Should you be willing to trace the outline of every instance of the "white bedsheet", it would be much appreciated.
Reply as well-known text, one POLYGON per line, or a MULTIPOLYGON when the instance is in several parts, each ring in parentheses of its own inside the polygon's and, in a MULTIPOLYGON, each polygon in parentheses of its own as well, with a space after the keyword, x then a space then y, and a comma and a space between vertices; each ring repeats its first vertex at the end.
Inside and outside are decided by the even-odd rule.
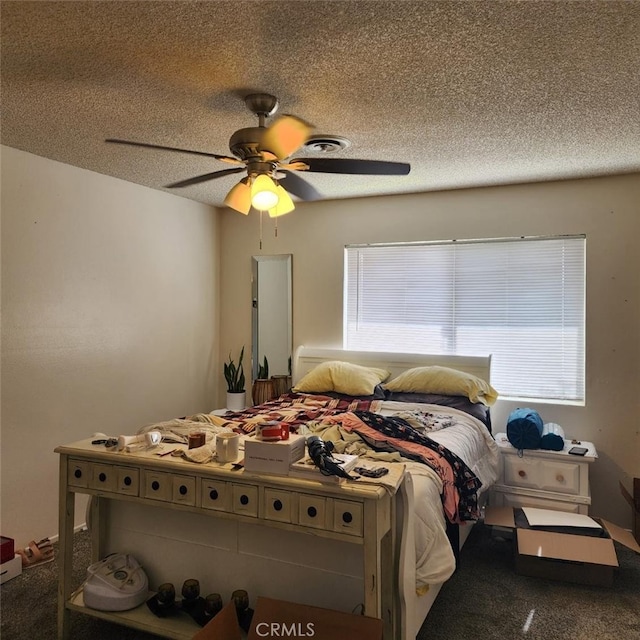
MULTIPOLYGON (((416 588, 418 592, 424 591, 426 585, 441 583, 450 578, 455 569, 455 558, 446 534, 446 524, 441 501, 442 483, 437 474, 425 464, 407 461, 407 471, 412 474, 414 489, 414 516, 416 524, 414 529, 416 552, 416 588)), ((497 479, 499 450, 487 428, 479 420, 459 410, 438 405, 392 402, 384 401, 379 413, 389 416, 402 411, 417 411, 452 414, 457 418, 457 424, 426 434, 431 438, 446 447, 464 461, 482 483, 481 493, 487 490, 497 479)))

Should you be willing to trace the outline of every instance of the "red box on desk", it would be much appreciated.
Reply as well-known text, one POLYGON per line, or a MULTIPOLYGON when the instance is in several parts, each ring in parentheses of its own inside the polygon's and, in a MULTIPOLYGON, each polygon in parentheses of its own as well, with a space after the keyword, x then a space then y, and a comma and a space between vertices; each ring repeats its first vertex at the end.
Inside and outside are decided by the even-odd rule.
POLYGON ((3 536, 0 536, 0 564, 3 564, 13 559, 15 554, 15 547, 14 540, 11 538, 3 536))

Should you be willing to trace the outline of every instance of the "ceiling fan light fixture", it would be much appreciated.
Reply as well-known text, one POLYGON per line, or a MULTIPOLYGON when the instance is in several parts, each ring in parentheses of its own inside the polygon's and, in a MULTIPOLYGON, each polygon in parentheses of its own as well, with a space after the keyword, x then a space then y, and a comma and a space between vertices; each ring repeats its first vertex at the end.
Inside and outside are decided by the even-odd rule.
POLYGON ((281 186, 277 184, 276 190, 279 196, 279 200, 276 206, 268 210, 269 216, 275 218, 289 213, 295 209, 295 206, 291 198, 285 189, 281 186))
POLYGON ((259 174, 253 181, 251 187, 251 203, 257 210, 266 211, 275 208, 279 201, 279 195, 277 190, 277 186, 271 177, 265 174, 259 174))
POLYGON ((225 205, 245 215, 248 215, 252 205, 251 198, 251 188, 248 184, 248 177, 247 179, 242 180, 229 191, 224 201, 225 205))

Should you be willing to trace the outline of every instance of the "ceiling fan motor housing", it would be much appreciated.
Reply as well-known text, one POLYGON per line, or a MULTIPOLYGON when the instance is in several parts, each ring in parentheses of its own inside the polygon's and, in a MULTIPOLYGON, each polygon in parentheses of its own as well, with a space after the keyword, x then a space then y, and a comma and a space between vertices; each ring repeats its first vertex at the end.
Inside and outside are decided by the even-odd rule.
POLYGON ((248 127, 237 130, 231 137, 229 143, 229 148, 232 154, 244 161, 249 161, 252 159, 262 160, 262 154, 258 147, 264 130, 264 127, 248 127))

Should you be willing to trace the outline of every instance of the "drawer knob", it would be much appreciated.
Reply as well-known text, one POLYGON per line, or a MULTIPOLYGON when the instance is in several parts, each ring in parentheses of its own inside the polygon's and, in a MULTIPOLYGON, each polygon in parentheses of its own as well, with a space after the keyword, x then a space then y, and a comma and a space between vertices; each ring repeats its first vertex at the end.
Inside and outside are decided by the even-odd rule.
POLYGON ((280 499, 276 499, 273 504, 274 509, 277 511, 278 511, 282 510, 283 506, 283 504, 280 499))
POLYGON ((123 481, 126 486, 130 486, 132 483, 132 478, 129 476, 125 476, 123 480, 123 481))
POLYGON ((518 473, 518 474, 521 478, 525 478, 526 476, 526 472, 524 470, 520 470, 518 473))
POLYGON ((242 494, 240 497, 240 502, 241 504, 246 506, 249 502, 249 498, 246 494, 242 494))
POLYGON ((155 480, 151 483, 151 486, 152 490, 157 491, 160 487, 159 481, 155 480))
POLYGON ((351 523, 353 519, 353 515, 349 512, 347 511, 342 514, 342 518, 343 522, 347 524, 351 523))
POLYGON ((558 474, 556 477, 557 482, 562 483, 566 482, 562 474, 558 474))
POLYGON ((82 477, 82 472, 80 469, 76 469, 74 472, 74 475, 76 479, 78 479, 82 477))
POLYGON ((315 507, 311 506, 309 508, 308 506, 307 512, 308 516, 312 518, 316 517, 317 513, 317 509, 315 507))
POLYGON ((105 482, 106 480, 106 474, 103 472, 101 472, 98 477, 99 481, 101 482, 105 482))
POLYGON ((213 500, 217 500, 219 496, 218 492, 216 489, 212 489, 209 494, 210 499, 213 500))
POLYGON ((188 490, 188 488, 184 485, 180 485, 179 489, 179 493, 183 496, 187 494, 188 490))

